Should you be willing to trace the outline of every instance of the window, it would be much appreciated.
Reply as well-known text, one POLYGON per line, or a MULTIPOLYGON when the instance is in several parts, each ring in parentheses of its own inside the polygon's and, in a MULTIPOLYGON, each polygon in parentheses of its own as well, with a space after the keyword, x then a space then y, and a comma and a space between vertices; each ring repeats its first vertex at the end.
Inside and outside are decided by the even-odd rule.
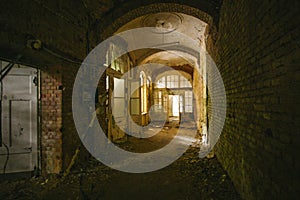
POLYGON ((191 88, 192 87, 190 82, 188 81, 189 80, 184 77, 185 76, 180 76, 180 87, 183 88, 191 88))
POLYGON ((193 98, 192 91, 185 91, 185 111, 186 113, 190 113, 193 112, 193 98))
POLYGON ((154 106, 155 110, 156 111, 162 111, 162 91, 156 91, 154 95, 154 100, 155 108, 154 106))
POLYGON ((167 88, 178 88, 179 86, 179 82, 178 78, 180 78, 176 75, 170 75, 168 76, 167 77, 167 88))
POLYGON ((165 77, 163 77, 157 81, 156 89, 157 88, 165 88, 165 77))
POLYGON ((116 45, 111 45, 111 68, 117 71, 120 71, 120 68, 118 60, 116 57, 117 51, 116 45))
POLYGON ((109 87, 109 76, 106 76, 106 91, 108 91, 109 87))
POLYGON ((110 44, 109 48, 106 54, 106 59, 105 66, 111 66, 109 67, 115 70, 116 71, 120 71, 118 72, 124 73, 127 68, 129 60, 127 55, 120 56, 123 52, 122 48, 114 44, 110 44), (121 57, 116 57, 119 56, 121 57))
POLYGON ((183 113, 183 97, 184 96, 180 95, 179 104, 180 108, 179 106, 180 110, 179 108, 180 113, 183 113))
POLYGON ((159 79, 156 83, 155 88, 188 88, 192 88, 192 86, 189 80, 183 76, 181 75, 168 75, 159 79))
POLYGON ((144 72, 142 72, 140 73, 140 77, 141 93, 141 111, 142 113, 146 113, 147 111, 147 80, 144 72))

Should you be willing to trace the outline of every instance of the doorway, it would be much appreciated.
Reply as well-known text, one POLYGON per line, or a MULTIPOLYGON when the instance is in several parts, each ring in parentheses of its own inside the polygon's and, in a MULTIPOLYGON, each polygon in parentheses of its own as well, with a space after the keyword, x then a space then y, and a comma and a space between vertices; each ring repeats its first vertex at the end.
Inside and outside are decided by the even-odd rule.
MULTIPOLYGON (((27 172, 32 172, 38 168, 38 123, 38 70, 33 68, 20 65, 14 65, 14 66, 5 77, 2 77, 1 86, 1 106, 0 104, 1 112, 0 157, 0 167, 1 171, 0 174, 8 173, 27 172)), ((6 62, 0 61, 0 67, 3 68, 9 64, 6 62)))
POLYGON ((171 121, 175 120, 179 120, 180 116, 181 111, 182 113, 182 96, 180 95, 168 95, 169 99, 168 105, 169 104, 168 108, 168 112, 169 120, 171 121))

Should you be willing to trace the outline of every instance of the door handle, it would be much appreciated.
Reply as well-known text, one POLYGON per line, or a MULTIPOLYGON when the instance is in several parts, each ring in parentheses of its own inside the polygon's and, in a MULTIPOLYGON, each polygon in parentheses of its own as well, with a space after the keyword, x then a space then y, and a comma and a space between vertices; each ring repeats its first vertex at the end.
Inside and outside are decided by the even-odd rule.
POLYGON ((32 147, 24 147, 25 151, 26 150, 32 151, 32 147))

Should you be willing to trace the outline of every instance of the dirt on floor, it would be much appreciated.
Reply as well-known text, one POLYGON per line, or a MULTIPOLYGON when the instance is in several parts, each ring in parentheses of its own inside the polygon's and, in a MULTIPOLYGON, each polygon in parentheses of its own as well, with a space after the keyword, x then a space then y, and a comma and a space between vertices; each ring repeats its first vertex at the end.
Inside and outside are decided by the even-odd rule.
MULTIPOLYGON (((58 175, 52 175, 36 177, 12 181, 4 180, 0 180, 0 199, 62 199, 66 200, 81 199, 102 199, 106 200, 145 199, 196 200, 206 199, 210 200, 215 199, 235 200, 240 198, 227 174, 218 161, 216 157, 199 159, 199 147, 196 145, 189 148, 180 158, 170 165, 162 169, 153 172, 136 174, 121 172, 110 168, 90 158, 89 165, 74 164, 76 165, 68 176, 58 175)), ((155 146, 160 139, 162 143, 167 143, 176 131, 176 126, 171 125, 166 130, 160 137, 146 139, 142 142, 137 142, 138 138, 130 137, 126 143, 119 145, 123 148, 132 151, 141 152, 141 148, 145 151, 149 151, 160 147, 160 145, 155 146)))

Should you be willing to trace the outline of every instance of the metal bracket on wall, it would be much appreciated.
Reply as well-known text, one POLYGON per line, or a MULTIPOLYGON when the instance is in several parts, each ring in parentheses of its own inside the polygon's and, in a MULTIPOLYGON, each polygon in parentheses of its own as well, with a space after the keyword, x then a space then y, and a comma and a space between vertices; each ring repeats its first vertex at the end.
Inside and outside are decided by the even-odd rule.
POLYGON ((19 54, 14 61, 15 62, 10 63, 7 65, 2 69, 1 70, 1 74, 0 81, 2 81, 4 77, 8 74, 14 65, 15 63, 16 62, 23 56, 19 54))

